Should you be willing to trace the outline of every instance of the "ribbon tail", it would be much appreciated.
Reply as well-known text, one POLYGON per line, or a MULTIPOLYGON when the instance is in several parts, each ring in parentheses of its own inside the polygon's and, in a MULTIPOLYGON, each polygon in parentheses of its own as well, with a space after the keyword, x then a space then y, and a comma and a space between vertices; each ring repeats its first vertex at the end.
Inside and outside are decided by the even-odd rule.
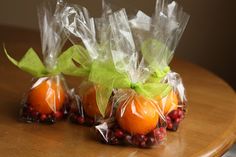
POLYGON ((108 87, 96 86, 96 99, 98 108, 102 116, 105 117, 106 115, 106 113, 108 105, 112 92, 113 88, 111 86, 110 88, 108 87))
POLYGON ((18 66, 18 61, 17 61, 9 55, 5 47, 6 46, 3 47, 4 49, 5 54, 10 61, 16 66, 18 66))
POLYGON ((29 49, 19 62, 17 61, 9 55, 7 51, 4 46, 4 51, 8 59, 16 66, 22 70, 29 73, 35 77, 41 77, 46 75, 47 73, 46 67, 44 65, 41 61, 36 52, 31 48, 29 49))
MULTIPOLYGON (((78 53, 79 52, 74 50, 79 50, 74 46, 68 49, 59 56, 57 60, 57 67, 56 71, 59 72, 63 73, 67 75, 76 76, 80 77, 81 76, 87 76, 88 74, 88 70, 82 67, 77 67, 74 62, 73 59, 75 58, 73 58, 76 53, 78 53)), ((78 45, 77 47, 79 47, 78 45)))

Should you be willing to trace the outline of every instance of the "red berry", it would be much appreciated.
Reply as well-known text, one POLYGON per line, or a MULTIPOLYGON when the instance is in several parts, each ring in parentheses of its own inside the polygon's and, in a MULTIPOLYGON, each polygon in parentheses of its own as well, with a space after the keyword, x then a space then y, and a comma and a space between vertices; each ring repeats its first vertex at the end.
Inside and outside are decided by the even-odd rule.
POLYGON ((146 146, 149 147, 155 144, 156 142, 155 138, 151 137, 148 137, 148 139, 146 143, 146 146))
POLYGON ((172 123, 168 123, 167 127, 168 129, 172 129, 173 128, 173 124, 172 123))
POLYGON ((132 141, 132 136, 128 135, 127 136, 126 134, 125 139, 127 142, 128 143, 130 143, 131 145, 132 141))
POLYGON ((161 127, 159 128, 160 132, 165 134, 166 133, 166 129, 163 127, 161 127))
POLYGON ((163 141, 164 137, 165 139, 165 134, 160 134, 158 139, 161 141, 163 141))
POLYGON ((146 147, 146 142, 144 141, 142 141, 139 146, 142 147, 146 147))
POLYGON ((42 114, 40 117, 41 122, 42 121, 45 121, 47 119, 47 115, 46 114, 42 114))
POLYGON ((171 119, 168 115, 166 118, 167 121, 171 121, 171 119))
POLYGON ((170 114, 172 115, 170 115, 172 119, 175 119, 179 117, 178 112, 179 111, 175 110, 170 114))
POLYGON ((82 117, 78 116, 77 118, 77 122, 80 124, 83 124, 85 121, 86 120, 82 117))
POLYGON ((183 111, 179 109, 180 110, 177 110, 178 117, 181 118, 183 115, 183 111))
POLYGON ((110 139, 110 144, 116 145, 119 144, 119 140, 117 138, 113 137, 110 139))
POLYGON ((121 130, 117 129, 115 132, 115 136, 118 138, 122 138, 124 135, 124 134, 121 130))
POLYGON ((55 118, 57 119, 61 119, 63 115, 60 111, 56 111, 54 114, 55 118))
POLYGON ((181 120, 182 119, 178 118, 174 121, 178 124, 179 124, 181 120))
POLYGON ((154 135, 155 137, 159 137, 159 136, 161 133, 159 129, 155 129, 154 131, 154 135))

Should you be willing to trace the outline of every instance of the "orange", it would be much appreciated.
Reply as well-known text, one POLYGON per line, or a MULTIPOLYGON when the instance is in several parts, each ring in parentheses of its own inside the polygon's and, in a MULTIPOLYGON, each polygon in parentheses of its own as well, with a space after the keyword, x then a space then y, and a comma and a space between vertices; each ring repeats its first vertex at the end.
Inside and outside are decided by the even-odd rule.
POLYGON ((161 99, 162 98, 158 97, 156 98, 158 102, 158 104, 161 109, 164 113, 165 114, 167 114, 174 110, 176 110, 178 107, 178 97, 176 93, 172 90, 167 96, 161 99))
POLYGON ((60 110, 62 107, 65 100, 65 92, 61 85, 56 83, 55 81, 48 79, 42 82, 34 88, 30 90, 28 97, 28 103, 37 111, 43 114, 48 114, 54 111, 54 112, 60 110))
POLYGON ((146 134, 152 130, 156 127, 159 119, 159 114, 157 110, 156 104, 152 101, 142 96, 138 95, 134 95, 134 96, 125 101, 122 101, 119 105, 116 112, 116 118, 121 128, 133 134, 146 134))
MULTIPOLYGON (((90 87, 83 95, 82 98, 82 104, 85 112, 88 116, 93 117, 97 116, 101 116, 101 114, 98 108, 96 100, 96 90, 95 86, 90 87)), ((109 103, 106 110, 106 116, 108 116, 110 112, 111 108, 111 107, 110 103, 109 103)))

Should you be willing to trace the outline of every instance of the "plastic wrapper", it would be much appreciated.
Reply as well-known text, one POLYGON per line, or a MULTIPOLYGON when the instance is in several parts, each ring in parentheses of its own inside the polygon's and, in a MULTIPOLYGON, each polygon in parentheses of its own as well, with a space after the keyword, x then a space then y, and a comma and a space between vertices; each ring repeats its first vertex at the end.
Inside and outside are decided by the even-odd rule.
POLYGON ((103 142, 110 144, 128 144, 140 147, 150 147, 160 143, 166 138, 166 122, 164 114, 158 104, 156 98, 158 96, 165 96, 168 92, 170 88, 168 84, 164 83, 152 83, 147 81, 150 76, 152 71, 149 68, 143 57, 139 52, 139 47, 135 43, 134 39, 127 15, 124 9, 120 10, 115 12, 109 16, 109 20, 111 31, 110 39, 109 40, 110 44, 109 48, 112 55, 113 69, 111 65, 108 69, 105 69, 105 65, 94 65, 90 73, 90 80, 107 88, 113 88, 118 90, 113 97, 114 108, 113 115, 108 119, 108 122, 103 122, 95 127, 97 134, 103 142))
POLYGON ((167 95, 171 89, 170 85, 164 82, 154 83, 148 81, 152 73, 147 62, 139 51, 140 47, 135 45, 134 39, 127 15, 125 9, 123 9, 113 12, 105 2, 103 5, 104 11, 102 17, 98 19, 89 18, 88 12, 85 8, 74 5, 68 5, 63 12, 62 21, 68 36, 74 45, 79 45, 81 40, 87 51, 76 51, 81 56, 88 56, 87 65, 81 59, 75 57, 74 60, 80 64, 80 68, 87 68, 89 72, 88 76, 81 86, 82 94, 79 94, 81 99, 80 103, 76 105, 77 111, 72 114, 72 120, 78 123, 86 123, 87 117, 93 117, 96 121, 95 131, 100 140, 108 144, 129 144, 141 147, 150 147, 163 141, 166 135, 166 120, 163 112, 158 104, 157 97, 163 97, 167 95), (95 112, 93 113, 88 111, 88 108, 95 112), (96 118, 98 113, 100 118, 96 118))
MULTIPOLYGON (((66 4, 61 18, 62 24, 69 39, 74 46, 74 50, 73 50, 76 55, 73 56, 73 60, 79 64, 78 71, 84 71, 84 73, 76 75, 84 78, 79 88, 77 97, 77 101, 72 104, 71 109, 70 116, 70 120, 75 123, 80 124, 91 126, 97 124, 100 119, 103 119, 103 116, 107 117, 111 115, 112 110, 108 109, 104 115, 102 115, 100 111, 103 110, 97 104, 97 98, 98 92, 100 95, 100 87, 94 84, 89 79, 89 74, 92 66, 94 62, 104 60, 102 61, 109 60, 111 57, 110 51, 108 47, 108 40, 109 32, 108 23, 106 19, 107 14, 109 11, 109 7, 106 14, 105 11, 101 18, 95 19, 89 16, 89 11, 85 8, 77 5, 71 4, 66 4)), ((109 99, 113 96, 111 94, 106 98, 109 99)), ((112 108, 112 102, 110 108, 112 108)))
POLYGON ((149 67, 153 72, 148 82, 166 82, 173 88, 167 96, 162 98, 160 97, 158 101, 159 105, 162 109, 166 117, 167 121, 167 128, 170 130, 176 131, 178 127, 180 122, 184 117, 186 109, 186 102, 185 91, 180 75, 170 70, 169 64, 173 57, 175 49, 180 39, 188 21, 189 15, 184 12, 182 7, 181 7, 174 1, 171 2, 163 0, 158 0, 156 4, 155 13, 153 17, 150 17, 143 13, 144 12, 139 11, 136 16, 130 19, 130 23, 135 39, 136 45, 140 45, 141 49, 140 50, 145 60, 149 65, 149 67))
POLYGON ((62 19, 62 23, 70 40, 73 44, 78 46, 82 40, 84 50, 75 50, 78 56, 73 59, 80 65, 79 69, 86 69, 88 73, 85 80, 81 85, 81 89, 75 109, 77 109, 72 115, 72 120, 78 123, 87 124, 86 119, 92 118, 96 134, 99 140, 108 144, 128 144, 140 147, 150 147, 160 143, 166 138, 166 127, 170 128, 170 122, 180 121, 183 117, 186 99, 184 93, 184 88, 181 80, 178 74, 171 71, 168 65, 173 56, 174 50, 187 23, 188 17, 177 5, 175 2, 165 4, 164 1, 157 1, 155 13, 153 17, 149 17, 140 11, 135 17, 129 20, 125 10, 123 9, 113 12, 107 3, 103 3, 103 14, 101 18, 97 19, 91 18, 86 8, 74 5, 67 5, 64 9, 62 19), (175 111, 177 111, 177 117, 173 112, 175 111))
MULTIPOLYGON (((68 59, 67 55, 60 55, 63 46, 67 39, 60 21, 61 13, 63 6, 58 0, 55 10, 52 9, 52 3, 44 3, 39 7, 38 11, 39 23, 41 35, 42 46, 43 62, 40 59, 36 53, 31 47, 24 56, 19 62, 14 59, 5 51, 8 58, 12 63, 22 70, 29 73, 34 76, 33 83, 32 87, 28 90, 23 99, 21 104, 23 105, 20 112, 20 119, 27 122, 41 122, 51 124, 58 120, 65 118, 67 116, 69 107, 71 94, 63 77, 61 72, 69 73, 71 69, 69 64, 65 64, 68 59)), ((70 54, 70 51, 66 51, 68 52, 64 54, 70 54)))

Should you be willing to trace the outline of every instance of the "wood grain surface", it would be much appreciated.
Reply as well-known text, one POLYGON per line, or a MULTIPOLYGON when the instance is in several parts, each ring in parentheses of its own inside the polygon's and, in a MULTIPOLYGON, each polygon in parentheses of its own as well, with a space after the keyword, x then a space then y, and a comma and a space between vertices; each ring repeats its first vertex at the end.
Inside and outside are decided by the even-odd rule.
MULTIPOLYGON (((171 67, 182 76, 187 91, 188 105, 188 111, 187 116, 177 132, 168 132, 168 136, 165 144, 151 149, 143 149, 131 147, 113 146, 102 144, 96 141, 90 128, 72 124, 66 121, 59 122, 54 125, 30 124, 22 123, 18 121, 16 116, 18 105, 24 93, 31 86, 31 76, 19 70, 8 62, 5 57, 1 47, 0 52, 0 145, 0 156, 7 157, 71 157, 75 156, 80 157, 152 157, 184 157, 207 156, 221 156, 234 142, 236 138, 236 98, 235 91, 221 79, 210 72, 200 67, 182 60, 177 59, 172 62, 171 67)), ((38 32, 0 26, 0 43, 4 42, 11 55, 19 59, 29 47, 33 47, 40 53, 40 42, 38 32)), ((79 82, 77 78, 67 78, 69 85, 76 87, 79 82)))

